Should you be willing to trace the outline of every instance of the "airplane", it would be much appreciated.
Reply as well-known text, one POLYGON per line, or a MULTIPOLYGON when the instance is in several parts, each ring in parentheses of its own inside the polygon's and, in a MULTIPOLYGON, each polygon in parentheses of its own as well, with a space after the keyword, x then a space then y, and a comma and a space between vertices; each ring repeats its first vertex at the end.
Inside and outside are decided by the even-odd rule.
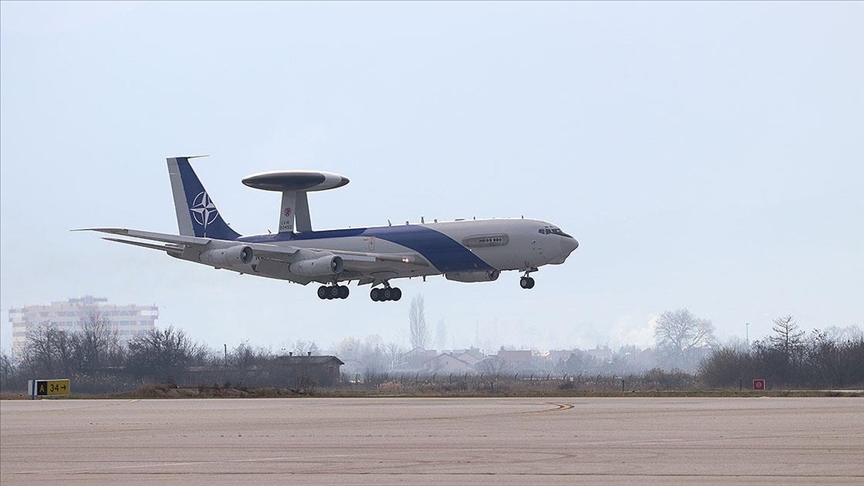
POLYGON ((341 187, 350 182, 346 177, 331 172, 293 170, 256 173, 241 180, 248 187, 282 193, 278 233, 241 236, 227 224, 190 164, 190 160, 201 156, 167 157, 167 162, 180 235, 121 228, 86 228, 74 231, 95 231, 123 237, 103 237, 105 240, 163 251, 172 257, 244 274, 286 280, 303 285, 315 282, 321 284, 316 295, 322 300, 345 299, 350 294, 348 284, 371 285, 370 298, 374 302, 399 301, 402 291, 389 283, 395 279, 443 275, 448 280, 466 283, 496 281, 502 271, 518 270, 523 273, 519 283, 522 289, 532 289, 536 283, 530 275, 546 264, 561 265, 578 246, 577 240, 549 222, 522 218, 457 220, 428 223, 395 225, 327 230, 312 230, 307 193, 341 187))

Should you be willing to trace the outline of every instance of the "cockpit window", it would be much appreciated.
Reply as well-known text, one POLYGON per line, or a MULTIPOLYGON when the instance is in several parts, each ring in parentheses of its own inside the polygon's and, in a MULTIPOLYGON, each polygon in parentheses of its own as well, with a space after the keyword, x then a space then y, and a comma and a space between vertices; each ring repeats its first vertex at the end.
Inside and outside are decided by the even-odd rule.
POLYGON ((573 237, 566 233, 565 233, 559 228, 551 226, 547 226, 537 231, 541 234, 553 234, 571 238, 573 237))

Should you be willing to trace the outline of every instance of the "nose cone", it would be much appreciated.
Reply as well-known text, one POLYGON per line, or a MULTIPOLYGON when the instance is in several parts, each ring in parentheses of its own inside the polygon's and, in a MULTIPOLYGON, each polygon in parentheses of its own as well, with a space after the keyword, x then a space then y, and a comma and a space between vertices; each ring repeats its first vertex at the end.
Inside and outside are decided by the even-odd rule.
POLYGON ((562 238, 560 243, 561 245, 562 257, 565 258, 569 256, 574 250, 578 248, 579 244, 575 238, 562 238))

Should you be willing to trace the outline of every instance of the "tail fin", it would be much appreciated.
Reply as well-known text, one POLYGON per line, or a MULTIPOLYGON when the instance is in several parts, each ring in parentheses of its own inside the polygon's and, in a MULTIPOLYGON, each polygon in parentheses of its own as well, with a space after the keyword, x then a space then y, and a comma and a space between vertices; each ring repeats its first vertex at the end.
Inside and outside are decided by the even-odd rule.
POLYGON ((241 236, 227 225, 219 213, 214 203, 204 188, 191 166, 188 160, 196 157, 173 157, 167 159, 168 169, 171 182, 180 235, 204 237, 226 240, 234 240, 241 236))

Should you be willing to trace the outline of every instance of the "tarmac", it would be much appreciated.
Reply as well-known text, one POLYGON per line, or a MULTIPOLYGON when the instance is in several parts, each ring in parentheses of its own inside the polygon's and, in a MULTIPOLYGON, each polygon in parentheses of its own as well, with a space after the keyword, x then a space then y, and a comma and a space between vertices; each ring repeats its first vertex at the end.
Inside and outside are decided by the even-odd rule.
POLYGON ((864 398, 556 398, 341 398, 153 400, 74 400, 0 401, 0 483, 5 485, 62 482, 66 484, 479 484, 850 484, 864 485, 864 398))

